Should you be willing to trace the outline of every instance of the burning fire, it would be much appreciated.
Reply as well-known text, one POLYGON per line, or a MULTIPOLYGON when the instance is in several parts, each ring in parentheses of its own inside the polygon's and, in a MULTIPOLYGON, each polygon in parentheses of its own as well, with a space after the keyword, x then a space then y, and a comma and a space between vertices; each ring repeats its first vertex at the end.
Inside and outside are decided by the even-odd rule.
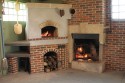
POLYGON ((76 49, 80 52, 83 52, 83 48, 82 47, 78 47, 78 49, 76 49))
POLYGON ((76 53, 76 58, 84 58, 84 56, 77 54, 76 53))
POLYGON ((78 54, 76 54, 76 58, 83 58, 84 59, 88 58, 88 54, 82 54, 84 55, 78 54))
POLYGON ((48 31, 46 32, 41 34, 42 37, 47 37, 48 35, 48 37, 52 36, 48 31))
POLYGON ((86 54, 83 56, 86 58, 89 56, 86 54))

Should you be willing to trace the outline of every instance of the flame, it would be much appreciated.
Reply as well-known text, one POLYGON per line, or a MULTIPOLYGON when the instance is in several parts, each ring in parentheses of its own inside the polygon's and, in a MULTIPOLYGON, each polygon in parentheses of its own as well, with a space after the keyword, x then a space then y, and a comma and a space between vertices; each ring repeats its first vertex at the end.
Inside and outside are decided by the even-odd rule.
POLYGON ((76 53, 76 58, 83 58, 85 57, 77 54, 76 53))
POLYGON ((47 36, 52 36, 49 32, 47 36))
POLYGON ((89 56, 86 54, 83 56, 86 58, 89 56))
POLYGON ((47 36, 48 35, 48 31, 44 33, 43 32, 42 36, 47 36))
POLYGON ((82 47, 78 47, 78 49, 76 49, 80 52, 84 52, 83 51, 82 47))
POLYGON ((49 36, 49 37, 53 35, 51 34, 47 31, 47 32, 41 34, 41 36, 45 37, 48 36, 49 36))

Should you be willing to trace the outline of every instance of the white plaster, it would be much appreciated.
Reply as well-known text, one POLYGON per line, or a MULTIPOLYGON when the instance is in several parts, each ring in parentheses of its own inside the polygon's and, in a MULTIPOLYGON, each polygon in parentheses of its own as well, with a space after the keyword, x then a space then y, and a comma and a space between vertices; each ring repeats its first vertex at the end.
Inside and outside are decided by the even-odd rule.
MULTIPOLYGON (((26 34, 26 38, 28 39, 41 38, 41 28, 43 28, 39 25, 46 22, 47 21, 53 21, 51 22, 58 24, 58 27, 54 26, 56 27, 58 31, 57 30, 58 34, 58 37, 67 37, 68 35, 68 21, 66 20, 71 19, 71 14, 69 12, 70 7, 71 9, 71 5, 65 4, 66 5, 62 4, 52 4, 36 3, 27 3, 27 21, 26 34), (64 9, 65 13, 64 16, 61 17, 59 13, 59 9, 64 9), (50 6, 51 4, 51 8, 50 6)), ((54 25, 56 24, 52 24, 54 25)), ((47 24, 46 25, 47 27, 47 24)))

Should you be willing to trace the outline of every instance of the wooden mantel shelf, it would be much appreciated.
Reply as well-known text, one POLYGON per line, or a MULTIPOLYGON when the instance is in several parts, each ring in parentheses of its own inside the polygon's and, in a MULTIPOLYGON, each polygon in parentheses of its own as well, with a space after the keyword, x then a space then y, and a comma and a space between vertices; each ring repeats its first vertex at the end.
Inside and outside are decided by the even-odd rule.
POLYGON ((30 57, 30 53, 26 52, 24 52, 18 51, 20 52, 16 52, 6 53, 6 57, 30 57))

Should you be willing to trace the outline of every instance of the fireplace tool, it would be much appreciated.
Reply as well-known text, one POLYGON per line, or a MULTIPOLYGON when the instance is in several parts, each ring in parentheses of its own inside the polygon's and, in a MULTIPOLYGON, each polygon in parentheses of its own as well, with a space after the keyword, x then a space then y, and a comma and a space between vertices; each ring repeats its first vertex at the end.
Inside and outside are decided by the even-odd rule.
POLYGON ((2 47, 2 51, 3 57, 1 67, 2 65, 2 74, 4 74, 4 69, 6 71, 8 68, 8 64, 6 56, 5 58, 5 54, 4 41, 4 37, 2 27, 2 21, 1 23, 2 18, 0 16, 0 26, 1 38, 2 42, 1 40, 2 47))

